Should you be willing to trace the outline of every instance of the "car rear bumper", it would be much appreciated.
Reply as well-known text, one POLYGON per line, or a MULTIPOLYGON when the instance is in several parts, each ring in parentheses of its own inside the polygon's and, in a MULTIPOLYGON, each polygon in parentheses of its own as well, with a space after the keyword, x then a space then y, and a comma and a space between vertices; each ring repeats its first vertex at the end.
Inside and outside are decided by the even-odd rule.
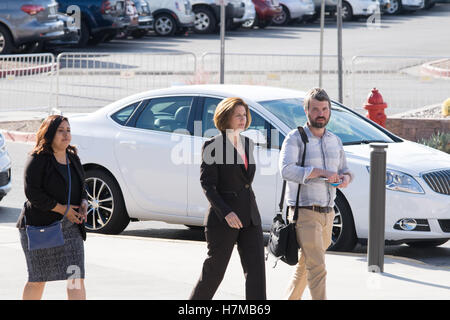
POLYGON ((20 26, 20 27, 16 33, 16 37, 15 38, 16 44, 20 44, 35 41, 44 41, 62 38, 65 35, 64 30, 64 23, 60 20, 43 23, 38 22, 37 20, 34 20, 29 23, 20 26))

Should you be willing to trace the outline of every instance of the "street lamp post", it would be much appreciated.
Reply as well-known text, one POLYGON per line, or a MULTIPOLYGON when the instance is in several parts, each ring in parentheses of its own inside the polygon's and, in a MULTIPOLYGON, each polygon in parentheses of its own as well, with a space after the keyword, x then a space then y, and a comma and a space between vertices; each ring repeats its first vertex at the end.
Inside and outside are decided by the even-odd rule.
POLYGON ((220 5, 221 9, 220 14, 220 43, 221 41, 220 48, 220 84, 224 84, 224 78, 225 50, 225 27, 226 23, 225 10, 225 0, 220 0, 220 5))
POLYGON ((338 42, 338 86, 339 102, 343 104, 343 67, 342 60, 343 62, 342 53, 342 0, 338 0, 337 9, 337 20, 338 42))
POLYGON ((325 4, 325 0, 322 0, 321 4, 320 23, 320 48, 319 67, 319 87, 322 88, 322 82, 323 64, 323 48, 324 28, 324 24, 325 4))

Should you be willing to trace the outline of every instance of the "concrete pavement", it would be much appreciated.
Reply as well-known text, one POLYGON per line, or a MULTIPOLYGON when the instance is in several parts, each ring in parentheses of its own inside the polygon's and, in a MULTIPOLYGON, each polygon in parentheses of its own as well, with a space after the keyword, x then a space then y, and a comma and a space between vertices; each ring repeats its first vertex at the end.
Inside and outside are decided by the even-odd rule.
MULTIPOLYGON (((198 278, 207 251, 205 242, 155 239, 125 236, 109 236, 89 233, 85 245, 86 267, 86 286, 88 299, 149 299, 164 300, 187 299, 198 278)), ((328 298, 332 300, 402 299, 435 300, 450 299, 450 267, 436 267, 418 263, 412 260, 395 258, 386 255, 384 273, 378 274, 368 272, 366 255, 335 253, 327 253, 326 258, 328 274, 328 298)), ((27 276, 26 264, 16 228, 0 226, 0 256, 2 260, 0 267, 0 300, 20 299, 27 276)), ((223 281, 214 299, 241 300, 245 298, 244 278, 237 250, 234 251, 223 281)), ((274 259, 270 257, 266 264, 267 290, 268 299, 273 300, 283 299, 285 291, 295 268, 279 262, 276 268, 272 268, 274 259)), ((48 282, 42 299, 66 299, 66 281, 48 282)), ((309 290, 305 289, 304 299, 310 299, 309 290)))

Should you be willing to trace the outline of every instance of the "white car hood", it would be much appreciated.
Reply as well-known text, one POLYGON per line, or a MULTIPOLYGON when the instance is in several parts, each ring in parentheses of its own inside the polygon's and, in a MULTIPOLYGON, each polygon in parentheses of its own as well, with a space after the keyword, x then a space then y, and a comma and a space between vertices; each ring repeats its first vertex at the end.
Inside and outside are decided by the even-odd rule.
MULTIPOLYGON (((404 172, 414 176, 418 176, 422 173, 429 171, 441 169, 450 168, 450 155, 435 149, 416 143, 408 141, 397 143, 388 143, 387 154, 387 168, 404 172)), ((365 162, 367 161, 367 165, 370 165, 370 153, 372 149, 368 144, 363 144, 361 145, 354 145, 344 146, 347 156, 347 161, 353 159, 365 162)))

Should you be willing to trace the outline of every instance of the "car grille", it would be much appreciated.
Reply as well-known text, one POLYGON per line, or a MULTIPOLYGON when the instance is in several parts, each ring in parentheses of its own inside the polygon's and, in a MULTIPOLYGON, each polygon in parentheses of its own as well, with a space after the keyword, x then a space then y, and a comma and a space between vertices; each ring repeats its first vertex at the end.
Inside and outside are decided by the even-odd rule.
POLYGON ((6 170, 8 171, 0 172, 0 187, 7 185, 10 181, 11 173, 11 169, 6 170))
POLYGON ((444 231, 442 232, 450 233, 450 221, 449 219, 443 220, 445 219, 440 219, 439 221, 438 219, 441 229, 444 231))
POLYGON ((438 193, 449 195, 450 195, 450 169, 448 170, 444 170, 432 172, 423 175, 423 178, 430 188, 434 191, 438 193))

